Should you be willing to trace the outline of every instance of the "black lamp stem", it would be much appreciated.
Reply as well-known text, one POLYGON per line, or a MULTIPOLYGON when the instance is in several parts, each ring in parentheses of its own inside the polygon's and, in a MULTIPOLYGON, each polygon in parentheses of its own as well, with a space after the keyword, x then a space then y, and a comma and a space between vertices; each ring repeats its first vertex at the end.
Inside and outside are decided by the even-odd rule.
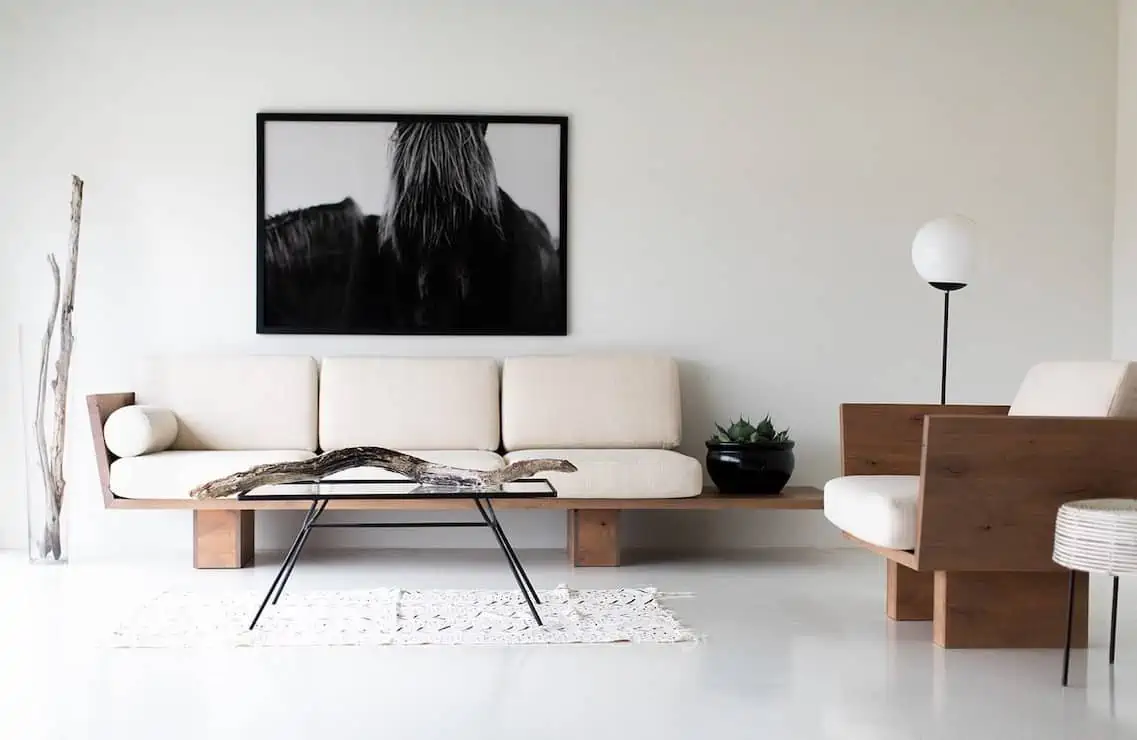
POLYGON ((941 405, 946 405, 947 364, 948 340, 950 291, 944 290, 944 299, 943 330, 942 356, 941 379, 941 390, 940 401, 941 405))

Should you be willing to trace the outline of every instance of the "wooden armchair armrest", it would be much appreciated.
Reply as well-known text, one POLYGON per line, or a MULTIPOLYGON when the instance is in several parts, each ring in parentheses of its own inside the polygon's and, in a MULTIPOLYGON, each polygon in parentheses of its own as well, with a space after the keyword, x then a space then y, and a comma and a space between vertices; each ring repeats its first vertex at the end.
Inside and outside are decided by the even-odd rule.
POLYGON ((135 393, 125 393, 87 395, 86 399, 99 477, 105 505, 109 507, 115 498, 110 487, 110 464, 116 458, 106 447, 103 430, 107 418, 116 410, 135 403, 135 393))
POLYGON ((1056 513, 1061 504, 1078 499, 1106 497, 1137 497, 1137 419, 1106 418, 934 416, 925 419, 916 553, 919 570, 986 571, 1045 571, 1058 569, 1051 559, 1056 513))
POLYGON ((877 404, 847 403, 840 406, 841 451, 843 475, 918 475, 920 471, 925 417, 931 414, 961 414, 1007 416, 1008 406, 976 405, 903 404, 877 404))

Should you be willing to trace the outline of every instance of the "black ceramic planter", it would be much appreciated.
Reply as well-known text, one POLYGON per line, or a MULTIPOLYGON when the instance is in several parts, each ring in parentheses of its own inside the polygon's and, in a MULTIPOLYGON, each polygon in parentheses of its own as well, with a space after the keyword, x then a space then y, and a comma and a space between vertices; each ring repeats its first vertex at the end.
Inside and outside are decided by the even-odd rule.
POLYGON ((794 469, 794 441, 778 442, 730 443, 708 441, 706 463, 708 472, 719 491, 725 494, 778 494, 786 485, 794 469))

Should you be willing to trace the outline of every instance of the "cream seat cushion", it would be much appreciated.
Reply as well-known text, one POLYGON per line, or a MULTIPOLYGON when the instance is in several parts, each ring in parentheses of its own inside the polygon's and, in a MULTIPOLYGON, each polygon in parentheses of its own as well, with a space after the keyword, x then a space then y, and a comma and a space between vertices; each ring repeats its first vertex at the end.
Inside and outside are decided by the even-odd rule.
MULTIPOLYGON (((492 471, 504 467, 505 463, 501 456, 495 453, 482 450, 402 450, 402 452, 439 464, 476 470, 492 471)), ((401 475, 381 468, 367 467, 356 467, 327 476, 327 480, 345 479, 350 480, 390 480, 403 479, 401 475)))
POLYGON ((121 498, 142 499, 158 498, 163 499, 188 498, 190 490, 200 484, 262 464, 304 460, 312 457, 313 453, 303 450, 230 450, 220 451, 168 450, 146 455, 115 460, 110 467, 110 486, 113 493, 121 498))
POLYGON ((695 496, 702 492, 702 467, 698 460, 670 450, 648 449, 537 449, 510 452, 504 457, 507 463, 530 459, 546 458, 565 459, 578 466, 578 471, 571 473, 548 472, 536 476, 548 478, 561 498, 679 498, 695 496))
POLYGON ((867 543, 891 549, 914 550, 916 546, 919 476, 866 476, 842 476, 827 482, 824 488, 824 516, 841 530, 867 543))

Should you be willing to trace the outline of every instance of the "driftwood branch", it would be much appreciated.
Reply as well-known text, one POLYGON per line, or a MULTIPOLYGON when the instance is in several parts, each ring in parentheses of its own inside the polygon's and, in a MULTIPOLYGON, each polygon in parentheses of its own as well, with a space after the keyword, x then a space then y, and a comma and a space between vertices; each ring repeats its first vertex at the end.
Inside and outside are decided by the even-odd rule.
POLYGON ((52 476, 52 456, 49 450, 44 418, 47 401, 47 381, 54 330, 59 307, 61 284, 59 267, 54 255, 48 254, 48 261, 53 279, 53 295, 49 320, 42 339, 37 384, 34 430, 37 454, 43 486, 45 520, 43 540, 39 543, 40 557, 55 552, 52 541, 53 520, 59 515, 56 506, 54 480, 52 476))
POLYGON ((37 381, 34 435, 39 465, 46 499, 43 536, 38 545, 40 557, 62 558, 61 514, 64 498, 65 481, 63 475, 64 444, 69 373, 73 342, 72 318, 77 267, 83 188, 83 180, 73 175, 67 272, 61 287, 61 272, 54 255, 48 254, 48 260, 53 279, 53 295, 50 314, 41 344, 39 371, 37 381), (52 439, 49 447, 45 418, 47 399, 47 381, 52 345, 57 317, 60 322, 59 351, 55 364, 55 376, 51 383, 53 406, 52 439))
POLYGON ((318 481, 332 474, 356 467, 377 467, 399 474, 424 485, 460 487, 494 487, 510 481, 522 479, 543 471, 574 472, 578 469, 569 461, 557 459, 543 459, 520 461, 494 471, 483 471, 436 464, 411 455, 379 447, 350 447, 327 452, 308 460, 260 465, 201 485, 191 491, 190 496, 198 499, 221 498, 263 486, 308 481, 318 481))
POLYGON ((55 482, 56 510, 61 509, 65 483, 63 472, 64 445, 70 366, 74 340, 72 322, 74 310, 75 288, 77 274, 83 191, 83 180, 73 175, 70 221, 68 268, 66 273, 60 309, 60 345, 55 370, 56 374, 53 383, 53 393, 55 397, 52 472, 52 478, 55 482))

